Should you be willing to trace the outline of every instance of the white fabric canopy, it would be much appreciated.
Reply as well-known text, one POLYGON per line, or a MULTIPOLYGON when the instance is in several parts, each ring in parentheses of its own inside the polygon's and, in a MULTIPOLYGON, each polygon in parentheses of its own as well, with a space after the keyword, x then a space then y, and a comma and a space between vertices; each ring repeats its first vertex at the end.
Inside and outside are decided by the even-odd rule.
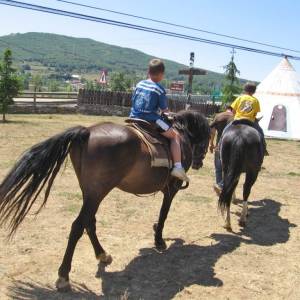
POLYGON ((300 81, 295 70, 287 58, 284 58, 279 64, 258 86, 255 95, 260 100, 261 111, 263 118, 260 122, 260 124, 263 129, 266 136, 280 138, 300 140, 300 81))

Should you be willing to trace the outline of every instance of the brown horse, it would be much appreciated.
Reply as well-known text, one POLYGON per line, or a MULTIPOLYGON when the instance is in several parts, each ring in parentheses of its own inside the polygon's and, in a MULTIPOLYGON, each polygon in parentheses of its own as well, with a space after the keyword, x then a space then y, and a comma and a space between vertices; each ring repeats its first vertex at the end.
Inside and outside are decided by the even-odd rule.
MULTIPOLYGON (((72 259, 76 245, 85 228, 95 252, 96 258, 103 263, 111 263, 112 259, 101 246, 96 235, 96 220, 95 215, 102 200, 115 187, 133 194, 147 194, 162 191, 164 196, 158 222, 154 226, 156 247, 164 250, 166 246, 162 236, 163 227, 173 198, 182 187, 183 182, 170 176, 168 168, 151 168, 149 151, 131 127, 110 123, 102 123, 88 128, 80 126, 69 129, 34 146, 25 153, 8 174, 0 186, 0 226, 9 221, 10 235, 14 233, 27 214, 43 188, 47 183, 44 199, 39 210, 45 205, 54 180, 69 152, 82 191, 83 199, 83 204, 79 214, 72 225, 67 247, 63 260, 58 272, 59 278, 56 285, 59 290, 70 288, 69 275, 72 259)), ((182 139, 183 164, 186 170, 193 164, 193 168, 200 169, 207 150, 209 137, 209 127, 206 118, 196 111, 182 111, 175 115, 173 126, 180 132, 182 139)))

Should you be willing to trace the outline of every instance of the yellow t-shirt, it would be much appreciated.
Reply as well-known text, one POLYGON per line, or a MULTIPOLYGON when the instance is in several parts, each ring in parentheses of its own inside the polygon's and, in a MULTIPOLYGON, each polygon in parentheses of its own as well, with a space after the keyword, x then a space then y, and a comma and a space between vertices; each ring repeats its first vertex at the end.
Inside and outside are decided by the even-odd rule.
POLYGON ((252 96, 248 95, 243 95, 239 97, 231 104, 231 106, 235 111, 236 112, 234 117, 235 121, 237 119, 247 119, 253 122, 255 121, 256 114, 261 111, 260 110, 260 105, 258 99, 252 96))

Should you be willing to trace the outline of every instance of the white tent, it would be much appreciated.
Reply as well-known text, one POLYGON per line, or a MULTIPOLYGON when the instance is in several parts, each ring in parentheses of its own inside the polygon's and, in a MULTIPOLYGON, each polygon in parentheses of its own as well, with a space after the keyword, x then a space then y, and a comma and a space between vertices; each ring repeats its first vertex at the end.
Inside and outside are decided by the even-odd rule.
POLYGON ((284 58, 274 70, 258 85, 255 96, 259 99, 261 107, 261 113, 264 117, 260 122, 260 124, 263 129, 266 136, 279 138, 300 140, 300 82, 295 70, 287 58, 284 58))

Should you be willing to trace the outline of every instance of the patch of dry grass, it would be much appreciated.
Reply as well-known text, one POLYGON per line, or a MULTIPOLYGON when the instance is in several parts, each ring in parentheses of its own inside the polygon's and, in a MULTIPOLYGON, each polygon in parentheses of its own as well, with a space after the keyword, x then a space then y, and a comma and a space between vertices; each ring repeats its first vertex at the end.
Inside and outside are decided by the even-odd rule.
MULTIPOLYGON (((64 253, 70 228, 81 207, 81 192, 70 161, 67 165, 66 170, 57 176, 47 205, 38 216, 29 215, 11 242, 7 242, 5 229, 0 229, 0 299, 99 299, 127 299, 242 299, 300 299, 299 289, 295 288, 300 284, 299 250, 300 236, 299 222, 300 206, 299 167, 300 163, 299 142, 268 140, 268 148, 271 156, 266 158, 264 164, 266 169, 261 172, 250 196, 249 224, 245 229, 239 228, 237 221, 241 206, 233 206, 232 213, 233 233, 228 233, 222 228, 223 220, 217 210, 217 200, 212 188, 214 180, 213 156, 208 153, 203 169, 189 172, 193 182, 187 190, 179 192, 174 200, 165 225, 164 236, 169 247, 163 254, 153 250, 153 236, 152 225, 158 218, 162 194, 141 198, 114 189, 104 200, 97 214, 97 233, 102 244, 115 258, 100 279, 93 276, 97 270, 92 248, 86 234, 77 245, 70 275, 75 284, 73 293, 58 295, 54 287, 58 268, 64 253)), ((22 152, 36 143, 68 128, 79 124, 87 126, 104 121, 123 122, 123 118, 74 115, 9 115, 9 123, 0 125, 0 182, 22 152)), ((237 191, 237 197, 242 198, 242 180, 237 191)))

